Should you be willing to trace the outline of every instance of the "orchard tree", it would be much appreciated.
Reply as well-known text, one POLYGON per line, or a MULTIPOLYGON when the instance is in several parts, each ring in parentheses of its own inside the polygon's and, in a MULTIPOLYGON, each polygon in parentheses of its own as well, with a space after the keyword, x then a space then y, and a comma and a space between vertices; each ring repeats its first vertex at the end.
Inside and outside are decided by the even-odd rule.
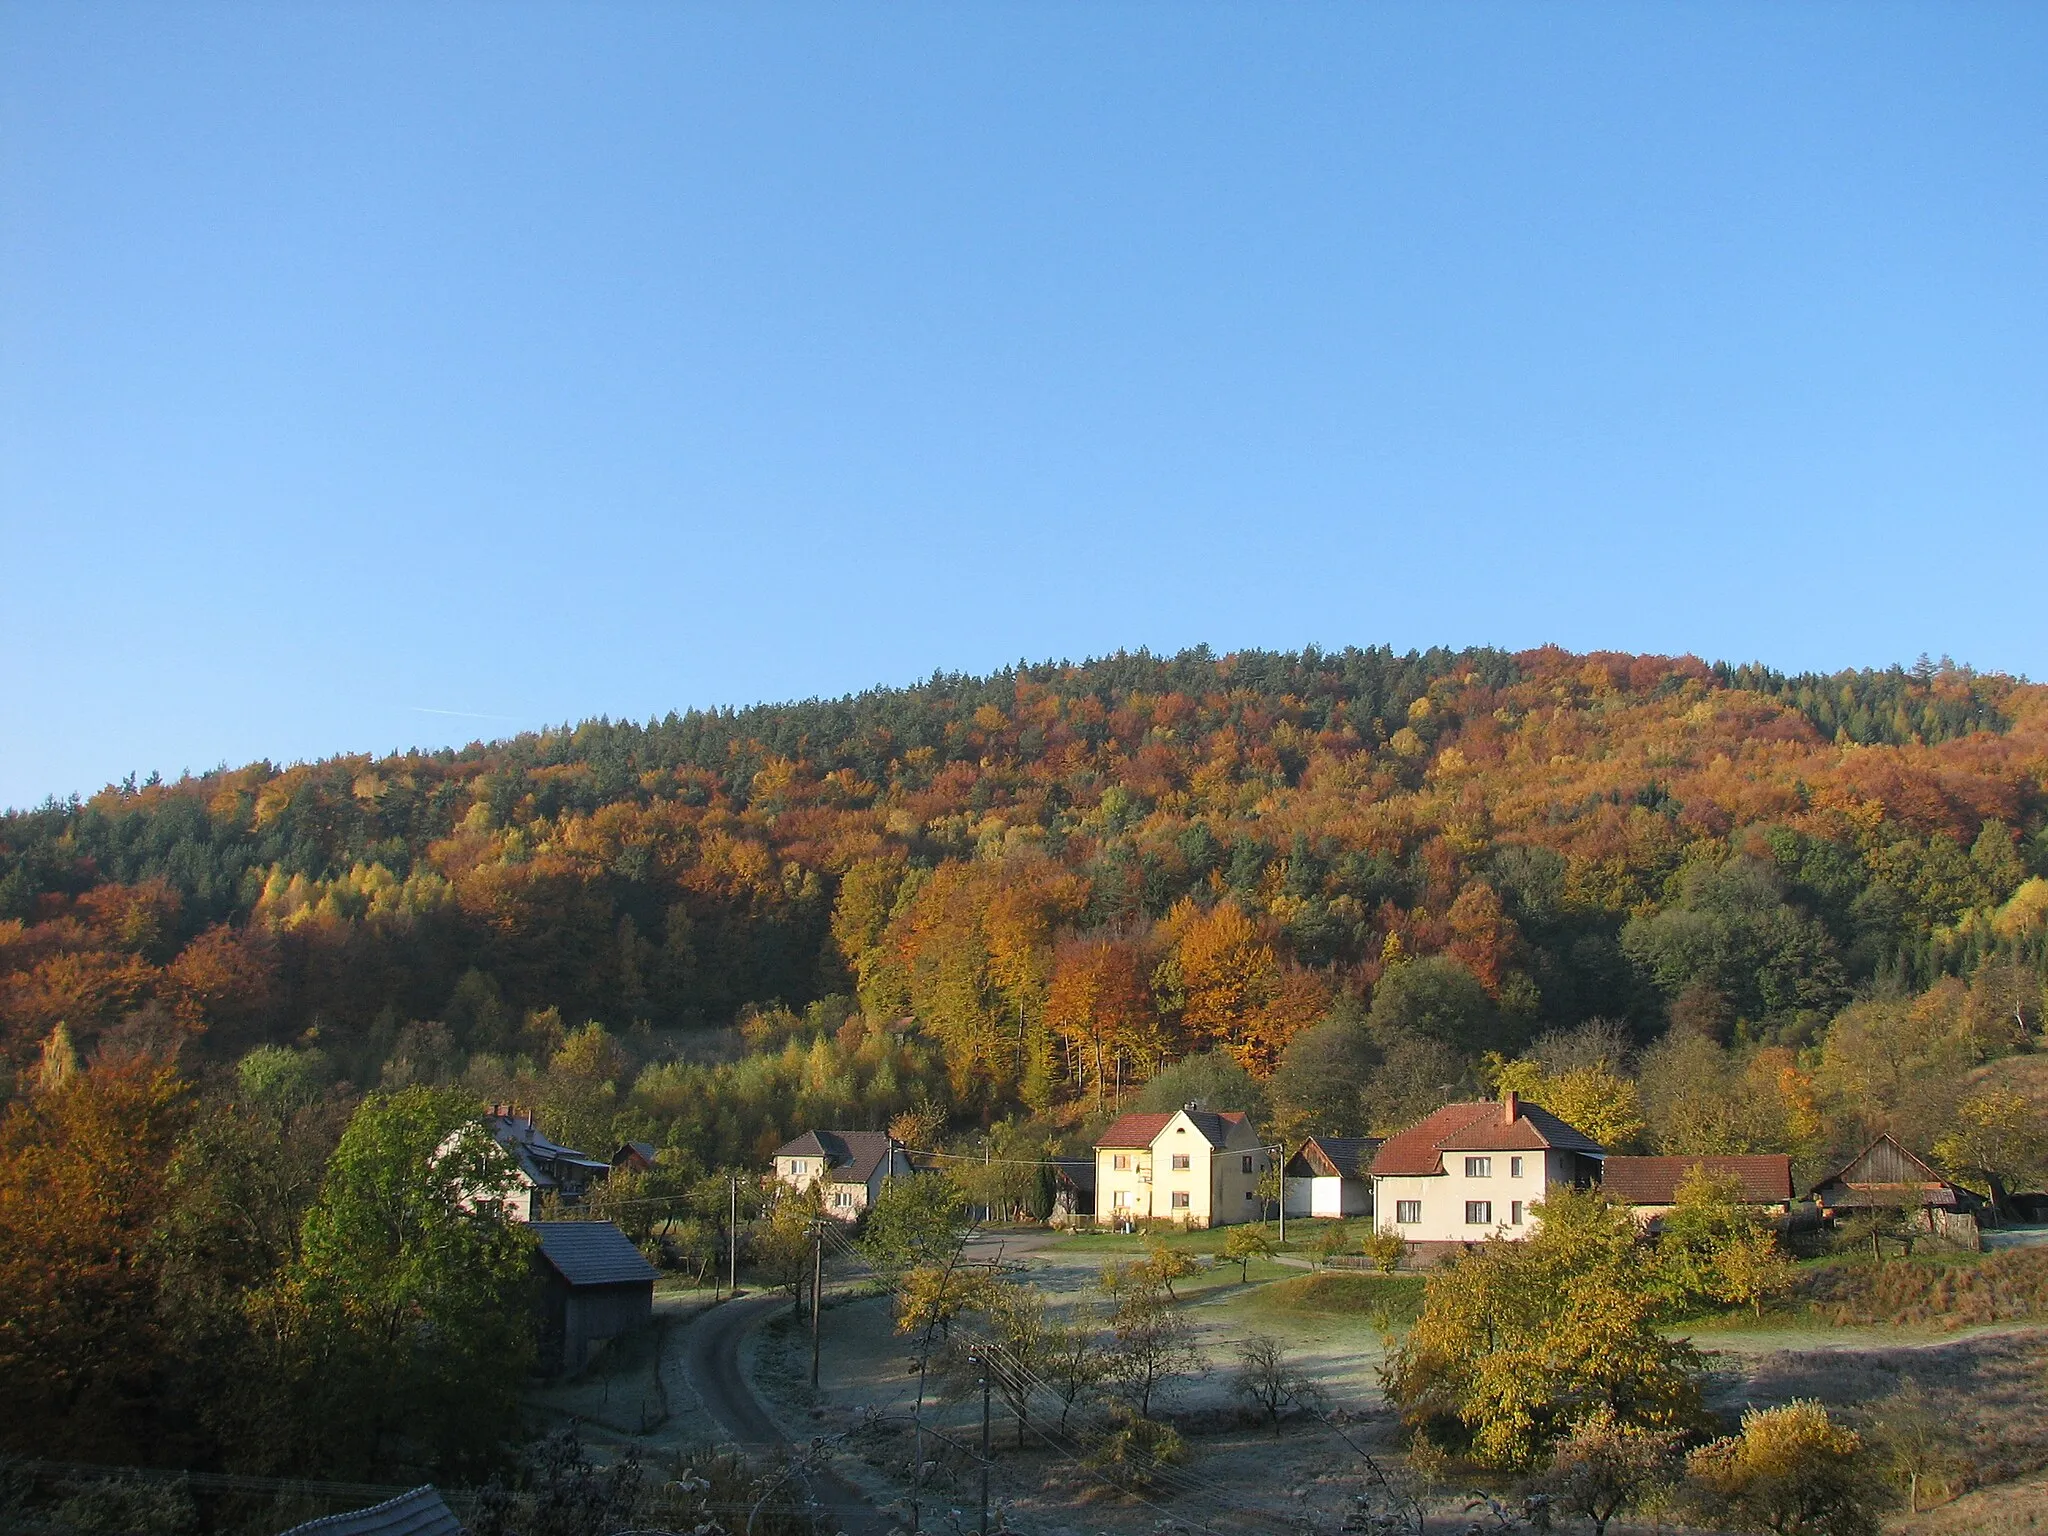
POLYGON ((1384 1369, 1385 1388, 1411 1434, 1439 1449, 1503 1469, 1537 1467, 1573 1423, 1603 1409, 1619 1424, 1688 1431, 1702 1422, 1699 1355, 1689 1342, 1668 1338, 1658 1326, 1658 1306, 1632 1217, 1594 1193, 1558 1189, 1538 1208, 1542 1222, 1527 1240, 1489 1242, 1431 1273, 1420 1319, 1384 1369))
POLYGON ((1742 1531, 1782 1536, 1873 1536, 1879 1528, 1875 1482, 1860 1435, 1834 1422, 1819 1401, 1797 1400, 1779 1407, 1746 1411, 1738 1435, 1718 1439, 1694 1451, 1686 1462, 1690 1501, 1704 1519, 1742 1531))
POLYGON ((1241 1283, 1248 1283, 1249 1264, 1255 1259, 1271 1258, 1275 1251, 1273 1240, 1261 1225, 1247 1224, 1232 1226, 1221 1249, 1224 1260, 1240 1263, 1241 1283))
POLYGON ((1574 1424, 1553 1450, 1550 1466, 1540 1481, 1559 1509, 1588 1519, 1596 1536, 1604 1536, 1614 1517, 1638 1505, 1652 1492, 1676 1480, 1682 1465, 1677 1433, 1619 1422, 1611 1410, 1602 1407, 1574 1424))

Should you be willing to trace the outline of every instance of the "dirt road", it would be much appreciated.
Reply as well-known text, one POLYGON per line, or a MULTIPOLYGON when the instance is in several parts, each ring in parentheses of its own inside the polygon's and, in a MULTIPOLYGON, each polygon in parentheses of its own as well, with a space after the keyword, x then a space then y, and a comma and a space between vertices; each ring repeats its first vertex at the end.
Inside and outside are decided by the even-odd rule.
MULTIPOLYGON (((742 1365, 741 1346, 748 1332, 777 1309, 789 1306, 787 1297, 765 1294, 740 1298, 708 1309, 694 1320, 685 1341, 684 1364, 692 1387, 704 1408, 736 1443, 752 1451, 788 1451, 796 1446, 748 1382, 742 1365)), ((862 1497, 858 1490, 821 1464, 801 1474, 820 1515, 846 1536, 883 1536, 893 1524, 862 1497)))

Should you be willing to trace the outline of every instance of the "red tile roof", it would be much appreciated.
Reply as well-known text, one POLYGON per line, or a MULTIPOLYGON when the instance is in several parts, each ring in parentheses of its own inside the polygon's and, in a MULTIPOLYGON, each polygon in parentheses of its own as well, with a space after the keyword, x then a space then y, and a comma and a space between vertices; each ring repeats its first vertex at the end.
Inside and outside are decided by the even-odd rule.
POLYGON ((1122 1115, 1108 1127, 1096 1143, 1097 1147, 1120 1148, 1149 1148, 1153 1141, 1173 1117, 1171 1113, 1132 1112, 1122 1115))
POLYGON ((1618 1199, 1634 1205, 1669 1205, 1675 1203, 1677 1187, 1691 1168, 1704 1167, 1709 1173, 1736 1174, 1741 1180, 1745 1200, 1760 1204, 1789 1203, 1793 1197, 1790 1156, 1781 1154, 1758 1155, 1610 1156, 1602 1165, 1601 1186, 1618 1199))
POLYGON ((1510 1101, 1450 1104, 1382 1144, 1369 1169, 1374 1175, 1419 1176, 1443 1173, 1442 1151, 1567 1150, 1601 1155, 1605 1150, 1593 1140, 1539 1106, 1510 1101))
MULTIPOLYGON (((1099 1148, 1149 1148, 1177 1113, 1130 1112, 1123 1115, 1111 1124, 1095 1144, 1099 1148)), ((1193 1126, 1215 1148, 1227 1146, 1230 1131, 1246 1119, 1245 1112, 1188 1110, 1186 1114, 1193 1126)))

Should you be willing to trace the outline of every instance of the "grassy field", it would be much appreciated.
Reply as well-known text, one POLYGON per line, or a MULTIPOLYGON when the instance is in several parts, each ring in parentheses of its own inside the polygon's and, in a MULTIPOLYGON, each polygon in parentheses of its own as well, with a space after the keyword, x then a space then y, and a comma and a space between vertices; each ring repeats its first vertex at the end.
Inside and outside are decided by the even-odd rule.
MULTIPOLYGON (((1152 1231, 1129 1234, 1084 1230, 1069 1234, 1060 1245, 1062 1251, 1077 1256, 1100 1254, 1104 1261, 1142 1254, 1154 1243, 1191 1254, 1208 1255, 1219 1254, 1234 1226, 1189 1230, 1163 1224, 1152 1231)), ((1280 1246, 1278 1222, 1263 1223, 1263 1230, 1279 1251, 1305 1256, 1312 1253, 1321 1235, 1332 1223, 1322 1219, 1290 1218, 1286 1224, 1286 1244, 1280 1246)), ((1352 1223, 1353 1236, 1361 1241, 1367 1232, 1362 1224, 1352 1223)))

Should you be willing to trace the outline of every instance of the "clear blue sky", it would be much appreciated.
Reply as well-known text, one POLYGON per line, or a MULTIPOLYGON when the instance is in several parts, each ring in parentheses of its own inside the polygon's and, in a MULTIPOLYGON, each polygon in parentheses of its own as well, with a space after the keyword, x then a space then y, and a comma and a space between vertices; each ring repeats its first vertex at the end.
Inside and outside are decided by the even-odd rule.
POLYGON ((2048 6, 2029 5, 1317 5, 7 4, 0 21, 0 805, 91 789, 126 773, 461 741, 569 719, 798 696, 1121 647, 1488 644, 1660 650, 1828 669, 1949 653, 1980 666, 2048 675, 2048 6))

